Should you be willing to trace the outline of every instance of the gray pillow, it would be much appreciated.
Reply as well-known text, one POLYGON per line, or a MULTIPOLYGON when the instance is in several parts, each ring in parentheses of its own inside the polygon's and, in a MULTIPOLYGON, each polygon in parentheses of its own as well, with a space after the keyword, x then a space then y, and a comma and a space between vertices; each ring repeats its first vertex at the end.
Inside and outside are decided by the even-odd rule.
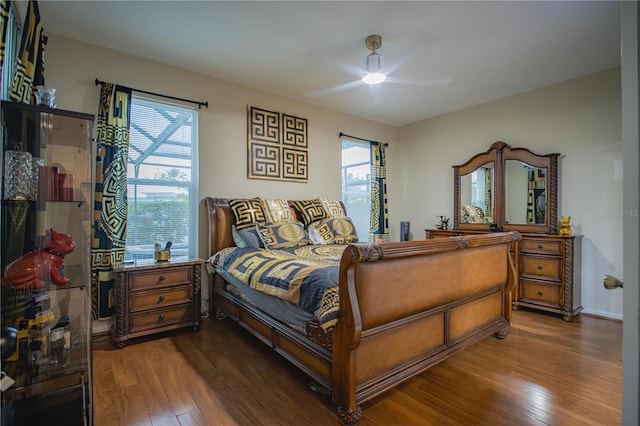
POLYGON ((232 234, 235 245, 240 248, 265 248, 260 238, 256 227, 254 226, 238 230, 234 224, 232 227, 232 234))

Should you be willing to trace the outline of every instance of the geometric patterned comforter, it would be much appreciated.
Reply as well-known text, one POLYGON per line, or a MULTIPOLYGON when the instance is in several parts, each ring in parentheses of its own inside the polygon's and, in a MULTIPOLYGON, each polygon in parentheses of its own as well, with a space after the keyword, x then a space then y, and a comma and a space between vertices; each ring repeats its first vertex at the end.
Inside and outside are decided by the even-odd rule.
POLYGON ((308 245, 299 247, 265 250, 267 249, 229 247, 217 252, 209 261, 213 268, 222 269, 240 281, 261 292, 292 302, 315 316, 323 329, 328 330, 336 324, 338 318, 339 302, 338 288, 339 262, 346 245, 308 245))

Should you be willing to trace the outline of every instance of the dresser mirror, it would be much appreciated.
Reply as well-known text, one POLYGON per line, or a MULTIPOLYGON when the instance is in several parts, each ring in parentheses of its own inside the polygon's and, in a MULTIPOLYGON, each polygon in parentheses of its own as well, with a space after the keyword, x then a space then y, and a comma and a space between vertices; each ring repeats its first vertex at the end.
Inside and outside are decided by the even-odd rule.
POLYGON ((479 230, 488 231, 491 224, 493 229, 540 233, 555 233, 557 229, 557 161, 559 154, 538 155, 525 148, 512 148, 506 143, 499 141, 491 145, 490 150, 475 155, 464 164, 454 166, 454 229, 479 230))
POLYGON ((546 178, 548 171, 546 167, 535 167, 523 162, 516 160, 505 160, 505 178, 504 182, 505 190, 505 224, 547 225, 546 202, 546 191, 547 187, 546 178))
POLYGON ((483 223, 485 224, 493 222, 493 208, 494 202, 493 197, 494 189, 493 191, 494 162, 489 162, 481 165, 469 173, 461 176, 460 181, 461 218, 460 219, 462 223, 483 223))

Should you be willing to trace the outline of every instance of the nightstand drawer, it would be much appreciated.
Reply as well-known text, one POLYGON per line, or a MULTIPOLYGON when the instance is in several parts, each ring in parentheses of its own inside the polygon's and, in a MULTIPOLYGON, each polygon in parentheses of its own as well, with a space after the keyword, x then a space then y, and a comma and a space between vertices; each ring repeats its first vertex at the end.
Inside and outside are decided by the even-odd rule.
POLYGON ((523 238, 520 243, 522 252, 531 252, 548 254, 553 255, 562 255, 562 241, 556 240, 530 239, 528 238, 523 238))
POLYGON ((171 309, 167 309, 138 314, 130 314, 131 321, 130 332, 133 333, 148 329, 156 329, 178 323, 192 320, 192 311, 190 305, 186 305, 171 309))
POLYGON ((548 278, 557 281, 561 280, 561 258, 549 258, 529 256, 522 255, 521 274, 528 275, 535 275, 548 278))
POLYGON ((138 312, 144 310, 159 308, 180 304, 189 303, 192 299, 192 289, 190 285, 183 286, 159 291, 145 292, 141 292, 131 293, 129 303, 130 312, 138 312))
POLYGON ((129 275, 129 290, 133 291, 142 290, 184 283, 187 283, 191 281, 191 274, 192 268, 188 267, 181 268, 161 269, 143 272, 131 273, 129 275))
POLYGON ((546 284, 533 282, 529 282, 522 280, 522 299, 531 301, 540 302, 555 306, 560 306, 560 285, 546 284))

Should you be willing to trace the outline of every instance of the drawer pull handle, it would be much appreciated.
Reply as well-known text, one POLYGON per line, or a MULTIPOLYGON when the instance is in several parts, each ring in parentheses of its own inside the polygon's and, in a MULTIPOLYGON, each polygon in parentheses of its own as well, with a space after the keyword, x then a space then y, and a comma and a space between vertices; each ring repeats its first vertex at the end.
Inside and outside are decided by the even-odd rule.
POLYGON ((540 270, 544 269, 543 268, 543 265, 539 264, 538 266, 537 264, 537 269, 540 270))
POLYGON ((543 244, 539 243, 541 244, 538 244, 538 248, 541 249, 543 248, 543 244))
POLYGON ((159 277, 159 281, 163 281, 165 280, 165 276, 164 275, 160 275, 159 277))
POLYGON ((542 290, 538 290, 537 293, 540 297, 541 296, 543 295, 543 291, 542 290))
POLYGON ((159 318, 159 321, 161 321, 165 319, 165 315, 164 314, 160 314, 158 318, 159 318))
POLYGON ((161 302, 165 300, 165 296, 164 295, 160 295, 158 300, 161 302))

